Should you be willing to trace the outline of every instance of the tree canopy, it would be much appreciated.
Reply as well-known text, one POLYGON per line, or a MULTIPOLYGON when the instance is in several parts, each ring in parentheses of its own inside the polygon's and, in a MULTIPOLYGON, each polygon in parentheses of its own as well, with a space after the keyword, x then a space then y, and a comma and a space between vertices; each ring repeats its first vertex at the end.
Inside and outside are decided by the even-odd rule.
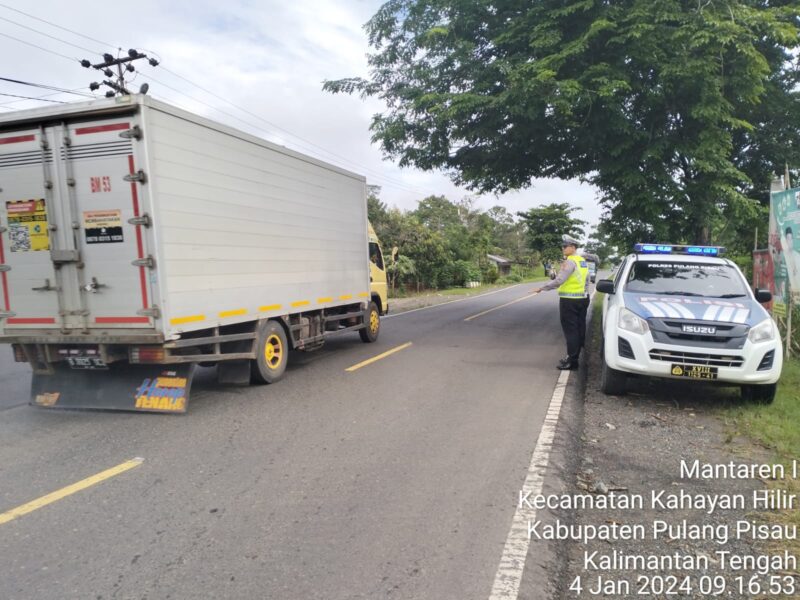
POLYGON ((456 182, 481 192, 498 192, 527 187, 535 177, 582 178, 597 186, 614 241, 623 246, 637 239, 704 242, 714 235, 746 235, 759 221, 771 171, 781 171, 784 163, 800 165, 800 112, 797 53, 800 0, 511 0, 499 3, 482 0, 389 0, 365 25, 372 48, 369 79, 349 78, 324 83, 325 90, 382 98, 388 108, 372 120, 373 137, 387 156, 422 169, 447 169, 456 182))

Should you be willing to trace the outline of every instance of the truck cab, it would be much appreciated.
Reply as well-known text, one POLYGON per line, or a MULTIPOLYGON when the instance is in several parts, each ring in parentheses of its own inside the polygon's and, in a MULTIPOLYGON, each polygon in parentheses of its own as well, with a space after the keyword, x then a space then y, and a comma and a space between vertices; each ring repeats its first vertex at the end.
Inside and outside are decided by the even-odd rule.
POLYGON ((368 223, 369 254, 370 268, 370 292, 372 301, 376 304, 381 315, 387 314, 389 310, 388 297, 388 291, 386 267, 380 243, 372 225, 368 223))

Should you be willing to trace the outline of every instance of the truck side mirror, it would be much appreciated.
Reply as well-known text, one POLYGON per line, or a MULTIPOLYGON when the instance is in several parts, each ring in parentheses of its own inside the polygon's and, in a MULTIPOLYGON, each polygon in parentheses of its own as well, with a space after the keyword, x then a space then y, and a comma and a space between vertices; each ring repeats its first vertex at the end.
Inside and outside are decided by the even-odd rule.
POLYGON ((614 294, 615 292, 614 281, 607 279, 602 279, 597 282, 596 287, 596 291, 603 293, 610 294, 614 294))
POLYGON ((772 300, 772 294, 770 290, 766 289, 759 288, 755 290, 755 296, 756 300, 760 303, 766 303, 772 300))

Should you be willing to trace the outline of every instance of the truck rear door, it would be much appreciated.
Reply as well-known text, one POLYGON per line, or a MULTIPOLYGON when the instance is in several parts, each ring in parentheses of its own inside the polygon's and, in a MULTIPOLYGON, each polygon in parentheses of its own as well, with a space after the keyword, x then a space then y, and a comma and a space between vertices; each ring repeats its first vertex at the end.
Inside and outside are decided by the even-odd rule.
POLYGON ((138 168, 132 138, 119 136, 131 131, 133 117, 127 116, 53 125, 13 136, 26 138, 24 142, 0 143, 0 168, 12 171, 3 174, 2 199, 8 225, 4 233, 6 276, 7 311, 15 313, 7 322, 8 329, 37 327, 60 328, 64 333, 119 328, 147 328, 153 326, 147 244, 140 195, 141 184, 135 179, 138 168), (11 156, 7 149, 12 148, 18 156, 11 156))

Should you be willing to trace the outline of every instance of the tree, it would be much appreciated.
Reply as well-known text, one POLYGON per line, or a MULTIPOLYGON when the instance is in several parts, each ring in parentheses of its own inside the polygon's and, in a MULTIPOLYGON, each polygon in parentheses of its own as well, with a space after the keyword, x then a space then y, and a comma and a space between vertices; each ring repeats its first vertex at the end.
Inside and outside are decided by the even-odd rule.
POLYGON ((540 255, 541 261, 558 261, 562 255, 561 250, 562 235, 566 234, 577 238, 583 235, 582 227, 586 222, 572 216, 572 212, 579 209, 572 207, 568 203, 553 204, 532 208, 528 211, 518 213, 526 226, 529 247, 540 255))
POLYGON ((373 137, 387 156, 422 169, 446 169, 456 182, 484 193, 527 187, 533 177, 584 178, 598 187, 615 242, 626 246, 637 238, 703 242, 732 219, 758 216, 758 199, 752 194, 784 160, 800 165, 799 72, 796 66, 800 4, 797 0, 621 0, 607 3, 588 0, 533 0, 529 2, 468 2, 461 0, 389 0, 365 26, 372 46, 370 79, 351 78, 324 82, 325 90, 379 97, 388 108, 372 120, 373 137))

